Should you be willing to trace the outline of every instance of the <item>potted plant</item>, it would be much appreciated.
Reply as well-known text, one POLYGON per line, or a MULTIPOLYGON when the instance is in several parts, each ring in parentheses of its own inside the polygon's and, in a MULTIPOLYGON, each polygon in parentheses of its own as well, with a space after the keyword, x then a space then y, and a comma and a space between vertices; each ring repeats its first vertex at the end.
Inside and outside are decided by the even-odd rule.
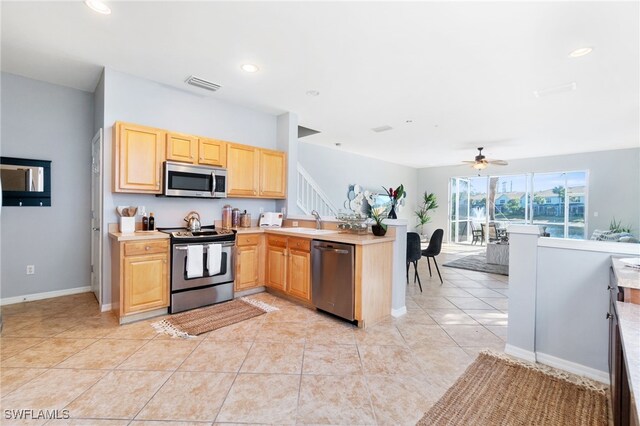
POLYGON ((435 210, 438 206, 435 193, 428 193, 425 191, 423 195, 423 199, 419 209, 415 211, 420 229, 420 234, 422 235, 424 231, 424 225, 430 222, 431 218, 428 214, 430 210, 435 210))
POLYGON ((386 209, 385 207, 372 207, 371 210, 371 217, 375 222, 372 226, 372 233, 377 236, 385 236, 387 229, 387 225, 382 223, 387 216, 385 213, 386 209))
POLYGON ((387 194, 390 198, 391 202, 391 208, 387 218, 393 219, 397 219, 396 208, 400 200, 406 197, 406 193, 402 184, 395 189, 391 188, 388 189, 384 187, 383 188, 387 194))

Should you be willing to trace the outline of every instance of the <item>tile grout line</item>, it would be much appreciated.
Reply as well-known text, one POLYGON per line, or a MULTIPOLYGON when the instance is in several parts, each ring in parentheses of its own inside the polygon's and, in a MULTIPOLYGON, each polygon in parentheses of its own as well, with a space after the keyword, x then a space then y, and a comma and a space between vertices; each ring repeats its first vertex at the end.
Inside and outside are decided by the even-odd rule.
MULTIPOLYGON (((175 370, 171 371, 171 373, 167 378, 157 389, 153 394, 134 416, 132 417, 131 422, 133 422, 136 418, 144 409, 149 403, 158 393, 174 375, 184 363, 193 353, 205 340, 203 337, 200 341, 189 353, 175 370)), ((159 334, 149 341, 156 340, 159 334)), ((146 345, 145 343, 139 350, 146 345)), ((123 371, 128 371, 126 370, 120 370, 123 371)), ((165 369, 161 371, 166 371, 165 369)), ((121 363, 119 366, 123 364, 121 363)), ((138 351, 134 352, 137 353, 138 351)))

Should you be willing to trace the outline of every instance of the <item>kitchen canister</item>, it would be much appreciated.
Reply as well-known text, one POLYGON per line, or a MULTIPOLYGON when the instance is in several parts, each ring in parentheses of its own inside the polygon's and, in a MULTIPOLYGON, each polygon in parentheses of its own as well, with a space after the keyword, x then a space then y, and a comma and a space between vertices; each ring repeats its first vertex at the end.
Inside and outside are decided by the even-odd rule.
POLYGON ((233 208, 232 211, 232 226, 233 228, 237 228, 240 224, 240 210, 237 208, 233 208))
POLYGON ((135 216, 131 217, 120 217, 119 220, 119 229, 121 233, 134 233, 135 231, 135 216))
POLYGON ((246 228, 251 227, 251 216, 245 209, 244 213, 240 214, 240 227, 246 228))
POLYGON ((222 210, 222 228, 225 229, 230 229, 232 225, 232 207, 229 205, 225 205, 222 210))

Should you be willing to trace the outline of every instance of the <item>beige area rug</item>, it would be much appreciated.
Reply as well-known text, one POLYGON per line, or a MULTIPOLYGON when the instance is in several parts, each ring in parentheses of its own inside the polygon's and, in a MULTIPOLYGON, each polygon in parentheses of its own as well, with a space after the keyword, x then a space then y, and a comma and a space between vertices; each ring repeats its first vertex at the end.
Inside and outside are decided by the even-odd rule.
POLYGON ((157 332, 168 334, 175 337, 191 337, 214 330, 252 318, 279 309, 264 302, 247 298, 242 298, 215 305, 196 309, 176 314, 157 322, 151 324, 157 332))
POLYGON ((607 387, 603 384, 556 370, 551 368, 513 359, 505 355, 488 352, 482 352, 457 381, 416 425, 483 425, 550 425, 567 426, 608 425, 607 387))

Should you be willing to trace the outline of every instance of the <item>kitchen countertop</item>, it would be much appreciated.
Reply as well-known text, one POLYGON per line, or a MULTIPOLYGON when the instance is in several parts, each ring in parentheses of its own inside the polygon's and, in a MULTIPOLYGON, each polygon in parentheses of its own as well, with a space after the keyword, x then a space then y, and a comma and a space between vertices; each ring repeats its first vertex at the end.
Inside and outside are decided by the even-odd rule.
POLYGON ((628 377, 629 384, 631 391, 631 402, 635 409, 637 414, 640 414, 640 305, 632 303, 620 302, 616 302, 616 307, 618 315, 618 321, 625 358, 625 365, 628 377))
POLYGON ((169 234, 157 231, 137 231, 134 233, 130 233, 110 232, 109 237, 117 241, 134 241, 138 240, 161 239, 169 239, 169 234))
MULTIPOLYGON (((285 228, 277 228, 278 230, 271 228, 250 227, 252 228, 238 228, 236 233, 241 234, 265 233, 273 235, 281 235, 291 237, 296 237, 312 239, 358 245, 362 245, 377 244, 394 241, 395 237, 391 235, 387 235, 383 237, 378 237, 371 234, 367 234, 361 235, 337 231, 332 233, 316 234, 312 232, 308 233, 295 231, 287 232, 285 228)), ((300 229, 298 228, 290 228, 293 229, 300 229)))
POLYGON ((619 288, 620 287, 635 289, 640 289, 640 270, 626 266, 620 259, 627 258, 629 257, 612 256, 612 260, 613 270, 617 280, 619 288))

